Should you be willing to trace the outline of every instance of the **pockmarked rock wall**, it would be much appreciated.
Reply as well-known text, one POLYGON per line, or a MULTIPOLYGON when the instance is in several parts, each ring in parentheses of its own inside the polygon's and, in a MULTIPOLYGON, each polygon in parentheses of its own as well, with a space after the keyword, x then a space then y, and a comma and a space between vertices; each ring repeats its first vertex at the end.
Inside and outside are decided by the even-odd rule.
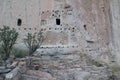
MULTIPOLYGON (((9 27, 14 28, 19 32, 19 36, 18 43, 22 43, 22 40, 28 32, 35 33, 33 32, 38 32, 41 30, 43 31, 46 37, 46 38, 41 48, 45 49, 48 48, 56 48, 52 50, 60 49, 59 48, 64 51, 78 51, 86 53, 91 53, 95 54, 100 53, 110 54, 114 51, 110 49, 114 48, 119 51, 119 46, 120 48, 119 41, 119 0, 0 0, 0 28, 4 25, 11 26, 9 27)), ((115 51, 116 55, 119 52, 115 51)), ((103 58, 107 58, 104 55, 103 58)))

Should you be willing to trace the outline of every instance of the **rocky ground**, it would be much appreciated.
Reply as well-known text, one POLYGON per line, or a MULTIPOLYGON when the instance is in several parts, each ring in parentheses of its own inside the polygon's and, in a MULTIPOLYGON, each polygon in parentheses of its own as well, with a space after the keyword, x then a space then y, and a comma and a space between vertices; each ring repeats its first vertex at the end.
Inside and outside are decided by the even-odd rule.
POLYGON ((57 53, 51 54, 39 54, 41 53, 36 54, 33 56, 27 59, 27 64, 29 64, 30 63, 29 68, 30 69, 26 68, 26 62, 22 61, 19 64, 20 68, 21 66, 22 79, 20 80, 116 80, 116 77, 112 76, 112 74, 110 70, 105 66, 104 65, 93 60, 89 58, 84 54, 82 54, 78 52, 78 53, 75 54, 71 53, 60 54, 58 55, 57 53), (31 60, 31 64, 29 61, 29 60, 31 60), (112 79, 113 78, 115 79, 112 79))
MULTIPOLYGON (((115 76, 119 76, 119 74, 118 73, 114 73, 105 65, 97 61, 96 61, 89 56, 85 54, 79 52, 71 53, 59 53, 58 55, 58 52, 49 54, 43 54, 38 52, 31 56, 26 58, 17 59, 8 67, 9 71, 5 73, 5 75, 1 74, 3 75, 0 74, 1 77, 0 80, 4 80, 3 78, 11 77, 11 80, 45 80, 120 80, 115 76)), ((0 70, 2 69, 4 72, 6 69, 4 71, 1 66, 0 70)), ((10 79, 5 79, 8 80, 10 79)))

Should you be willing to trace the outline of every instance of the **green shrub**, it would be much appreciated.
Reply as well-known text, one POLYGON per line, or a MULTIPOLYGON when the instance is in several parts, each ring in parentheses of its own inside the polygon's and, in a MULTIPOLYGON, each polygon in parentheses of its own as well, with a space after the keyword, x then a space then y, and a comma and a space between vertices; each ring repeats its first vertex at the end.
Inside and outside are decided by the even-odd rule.
POLYGON ((87 60, 87 62, 91 65, 95 65, 97 67, 102 67, 104 65, 100 63, 101 62, 95 61, 95 60, 88 57, 87 60))
POLYGON ((98 67, 102 67, 103 65, 100 63, 96 61, 95 60, 94 65, 98 67))
POLYGON ((1 54, 0 56, 0 65, 2 65, 2 61, 3 61, 1 54))
POLYGON ((42 43, 44 40, 45 39, 43 33, 41 29, 39 33, 35 33, 31 34, 33 33, 28 33, 26 37, 27 38, 24 38, 23 42, 24 40, 24 43, 28 49, 29 51, 29 55, 32 55, 42 44, 42 43))
POLYGON ((120 65, 113 65, 109 67, 112 71, 116 72, 120 71, 120 65))
POLYGON ((17 58, 23 58, 27 56, 28 56, 28 50, 27 49, 17 48, 19 47, 14 47, 12 51, 12 54, 17 58))
POLYGON ((1 48, 2 54, 4 54, 4 55, 3 59, 6 60, 10 57, 12 49, 13 49, 14 44, 15 44, 18 37, 18 33, 14 28, 12 29, 8 26, 4 26, 4 27, 0 29, 0 34, 1 48))
POLYGON ((88 4, 91 5, 92 5, 93 0, 88 0, 88 4))
POLYGON ((5 55, 6 54, 2 53, 2 49, 0 44, 0 64, 4 59, 5 55))

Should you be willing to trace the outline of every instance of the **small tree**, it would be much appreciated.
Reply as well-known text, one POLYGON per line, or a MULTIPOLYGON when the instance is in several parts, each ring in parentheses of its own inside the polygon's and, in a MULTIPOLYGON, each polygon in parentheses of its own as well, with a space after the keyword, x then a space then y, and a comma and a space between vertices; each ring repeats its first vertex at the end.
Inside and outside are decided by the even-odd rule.
POLYGON ((16 41, 18 36, 18 32, 15 31, 17 30, 13 29, 15 28, 11 29, 7 26, 4 26, 1 30, 0 28, 0 33, 1 47, 1 52, 2 52, 4 56, 4 60, 7 60, 10 56, 10 54, 13 48, 13 44, 14 45, 16 41))
POLYGON ((43 33, 40 29, 40 31, 37 35, 37 33, 32 34, 30 33, 29 32, 24 40, 25 45, 26 45, 29 50, 29 55, 33 54, 41 45, 44 39, 43 33))
MULTIPOLYGON (((44 37, 42 32, 41 30, 38 34, 36 33, 33 34, 29 33, 27 35, 25 39, 24 38, 24 43, 27 47, 29 50, 29 56, 35 52, 41 45, 44 39, 44 37)), ((31 59, 29 57, 26 65, 30 68, 31 68, 31 59)))

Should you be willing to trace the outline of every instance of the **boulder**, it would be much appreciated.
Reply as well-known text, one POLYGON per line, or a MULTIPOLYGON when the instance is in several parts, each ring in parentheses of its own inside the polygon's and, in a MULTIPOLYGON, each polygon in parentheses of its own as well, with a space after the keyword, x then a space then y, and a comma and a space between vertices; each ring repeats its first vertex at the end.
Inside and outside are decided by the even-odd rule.
POLYGON ((47 73, 48 72, 43 72, 36 70, 28 70, 26 73, 26 74, 36 76, 40 78, 43 78, 52 79, 52 78, 51 74, 47 73))
POLYGON ((88 80, 90 76, 90 74, 91 73, 82 71, 78 71, 76 72, 75 72, 74 76, 75 80, 88 80))
POLYGON ((5 75, 5 79, 8 80, 13 79, 11 80, 15 80, 19 79, 20 76, 16 76, 19 74, 19 67, 14 68, 11 72, 10 72, 5 75), (18 78, 16 79, 13 78, 18 78))

